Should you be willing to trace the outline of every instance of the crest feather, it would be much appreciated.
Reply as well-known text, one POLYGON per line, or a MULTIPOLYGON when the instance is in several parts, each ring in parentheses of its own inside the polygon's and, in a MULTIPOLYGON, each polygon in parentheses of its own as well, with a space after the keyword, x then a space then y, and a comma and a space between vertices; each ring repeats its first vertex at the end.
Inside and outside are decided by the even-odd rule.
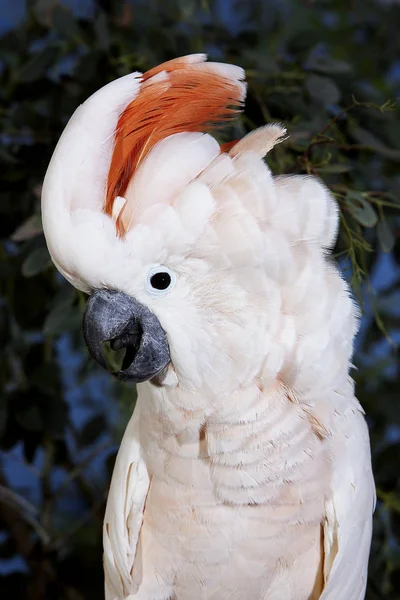
POLYGON ((227 150, 232 157, 235 157, 246 151, 251 151, 257 153, 260 157, 264 157, 275 145, 285 141, 286 128, 279 124, 273 123, 259 128, 251 132, 239 141, 227 146, 227 150))
MULTIPOLYGON (((160 141, 173 134, 184 132, 200 132, 214 128, 219 124, 235 117, 241 109, 245 94, 244 71, 238 67, 213 63, 203 63, 206 55, 193 55, 169 61, 152 69, 143 75, 141 88, 137 96, 123 111, 118 121, 115 136, 115 144, 108 176, 105 212, 111 215, 113 211, 113 204, 116 197, 123 197, 129 183, 138 167, 154 146, 160 141)), ((121 234, 123 228, 121 222, 116 222, 121 234)))

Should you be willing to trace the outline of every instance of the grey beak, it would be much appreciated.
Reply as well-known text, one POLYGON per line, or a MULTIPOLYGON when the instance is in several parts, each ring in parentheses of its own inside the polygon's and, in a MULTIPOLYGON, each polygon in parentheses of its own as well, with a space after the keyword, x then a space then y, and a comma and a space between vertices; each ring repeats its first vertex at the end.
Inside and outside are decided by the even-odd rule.
POLYGON ((92 357, 107 370, 107 365, 102 344, 108 340, 113 350, 127 349, 121 370, 112 373, 118 380, 140 383, 151 379, 160 373, 170 362, 169 348, 166 334, 156 316, 146 307, 131 297, 121 292, 103 289, 95 291, 90 297, 87 303, 83 319, 83 331, 85 342, 92 357))

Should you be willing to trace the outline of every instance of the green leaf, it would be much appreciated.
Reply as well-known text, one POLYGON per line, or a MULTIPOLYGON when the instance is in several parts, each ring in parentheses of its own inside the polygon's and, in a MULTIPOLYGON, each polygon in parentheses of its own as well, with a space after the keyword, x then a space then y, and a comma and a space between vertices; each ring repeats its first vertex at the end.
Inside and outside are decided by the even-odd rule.
POLYGON ((375 210, 372 206, 363 196, 363 195, 353 190, 349 190, 346 197, 346 204, 349 210, 352 215, 359 223, 365 227, 374 227, 378 221, 378 217, 375 210))
POLYGON ((268 54, 264 49, 246 49, 243 53, 244 58, 248 61, 249 65, 254 68, 254 67, 260 70, 264 73, 270 74, 279 73, 279 68, 276 62, 268 54))
POLYGON ((382 218, 379 222, 377 228, 377 234, 379 242, 383 251, 387 253, 393 249, 395 243, 395 239, 393 234, 387 223, 386 219, 382 218))
POLYGON ((400 207, 400 196, 397 190, 396 189, 396 193, 388 192, 386 192, 385 197, 388 200, 394 203, 394 204, 398 204, 400 207))
POLYGON ((346 61, 342 60, 339 60, 327 57, 319 57, 315 56, 308 59, 306 63, 305 68, 326 74, 339 74, 348 73, 352 71, 352 65, 346 61))
POLYGON ((45 76, 50 66, 56 62, 58 54, 57 50, 53 47, 48 47, 43 50, 35 54, 20 70, 16 75, 16 80, 25 83, 31 83, 45 76))
POLYGON ((381 315, 390 316, 400 316, 400 290, 394 290, 386 293, 382 293, 376 302, 378 311, 381 315))
POLYGON ((107 50, 110 44, 110 36, 107 17, 104 12, 100 12, 99 16, 96 19, 94 23, 94 28, 100 48, 107 50))
MULTIPOLYGON (((400 120, 396 119, 396 120, 392 119, 389 121, 388 119, 385 125, 385 133, 390 144, 395 148, 400 148, 400 120)), ((386 117, 386 113, 384 116, 386 117)))
POLYGON ((0 406, 0 436, 2 435, 6 427, 7 421, 7 407, 4 400, 0 406))
POLYGON ((82 429, 77 436, 78 444, 82 447, 87 446, 91 444, 96 441, 101 434, 105 431, 107 425, 106 420, 103 414, 98 414, 89 420, 82 429))
POLYGON ((307 77, 305 86, 312 99, 321 104, 336 104, 340 100, 341 94, 336 84, 332 79, 318 75, 311 74, 307 77))
POLYGON ((74 75, 76 79, 85 83, 89 80, 93 78, 98 70, 99 66, 99 53, 93 52, 83 56, 76 65, 74 71, 74 75))
POLYGON ((11 236, 11 240, 19 242, 29 240, 44 232, 41 219, 39 215, 32 215, 23 223, 19 226, 17 228, 11 236))
POLYGON ((64 331, 76 329, 78 325, 79 327, 81 316, 77 307, 72 304, 72 298, 68 296, 68 298, 60 302, 50 311, 45 320, 43 328, 43 332, 45 336, 53 336, 58 335, 64 331))
POLYGON ((38 407, 36 405, 32 405, 27 408, 16 413, 16 419, 23 428, 28 431, 37 432, 43 430, 43 420, 38 407))
POLYGON ((41 247, 43 248, 36 248, 25 260, 22 265, 22 273, 24 277, 32 277, 48 269, 51 265, 51 259, 47 248, 41 247))
POLYGON ((63 37, 69 38, 73 38, 79 34, 79 28, 74 18, 72 11, 64 6, 58 4, 53 7, 52 13, 52 27, 57 33, 63 37))
POLYGON ((7 164, 19 164, 20 161, 3 147, 0 147, 0 161, 7 164))
POLYGON ((34 14, 37 20, 40 24, 44 26, 51 27, 51 21, 52 11, 55 5, 58 0, 34 0, 33 4, 33 8, 34 14))
POLYGON ((60 388, 60 384, 59 369, 57 363, 52 360, 43 363, 29 375, 29 383, 43 393, 49 395, 53 393, 58 393, 60 388))
POLYGON ((44 427, 44 428, 50 435, 57 436, 61 436, 65 431, 65 429, 68 424, 69 408, 66 402, 62 397, 55 405, 52 395, 46 395, 42 397, 41 406, 41 411, 44 427))
POLYGON ((364 128, 358 127, 354 127, 350 129, 350 135, 359 143, 368 147, 373 150, 377 153, 389 159, 396 161, 400 161, 400 150, 396 150, 388 147, 383 141, 378 138, 372 133, 364 128))
POLYGON ((350 165, 340 164, 329 164, 322 167, 317 167, 319 173, 334 174, 338 174, 350 172, 354 168, 350 165))
POLYGON ((178 2, 180 10, 180 18, 184 21, 190 21, 193 17, 197 8, 198 0, 178 0, 178 2))

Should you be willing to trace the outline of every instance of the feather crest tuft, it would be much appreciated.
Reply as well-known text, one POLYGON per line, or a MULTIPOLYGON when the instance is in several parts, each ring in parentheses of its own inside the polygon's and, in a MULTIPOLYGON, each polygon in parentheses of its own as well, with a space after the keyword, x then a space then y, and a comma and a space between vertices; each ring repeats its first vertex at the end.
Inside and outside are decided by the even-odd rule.
MULTIPOLYGON (((205 55, 195 55, 169 61, 145 73, 142 78, 142 84, 138 95, 123 111, 118 121, 115 136, 115 144, 108 176, 105 212, 112 215, 115 197, 123 197, 130 181, 141 163, 155 145, 162 140, 171 135, 182 132, 199 132, 216 128, 220 124, 235 117, 241 109, 245 94, 244 71, 238 67, 213 63, 204 63, 205 55)), ((123 233, 122 220, 117 219, 117 228, 123 233)))

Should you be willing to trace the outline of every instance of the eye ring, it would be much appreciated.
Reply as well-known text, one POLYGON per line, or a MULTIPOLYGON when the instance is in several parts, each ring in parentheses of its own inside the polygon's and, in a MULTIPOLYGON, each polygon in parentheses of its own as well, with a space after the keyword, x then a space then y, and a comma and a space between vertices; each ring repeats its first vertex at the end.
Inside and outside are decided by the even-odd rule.
POLYGON ((151 295, 158 296, 162 296, 167 294, 171 291, 174 286, 176 282, 176 275, 169 268, 164 265, 157 265, 150 270, 147 277, 147 290, 151 295))

